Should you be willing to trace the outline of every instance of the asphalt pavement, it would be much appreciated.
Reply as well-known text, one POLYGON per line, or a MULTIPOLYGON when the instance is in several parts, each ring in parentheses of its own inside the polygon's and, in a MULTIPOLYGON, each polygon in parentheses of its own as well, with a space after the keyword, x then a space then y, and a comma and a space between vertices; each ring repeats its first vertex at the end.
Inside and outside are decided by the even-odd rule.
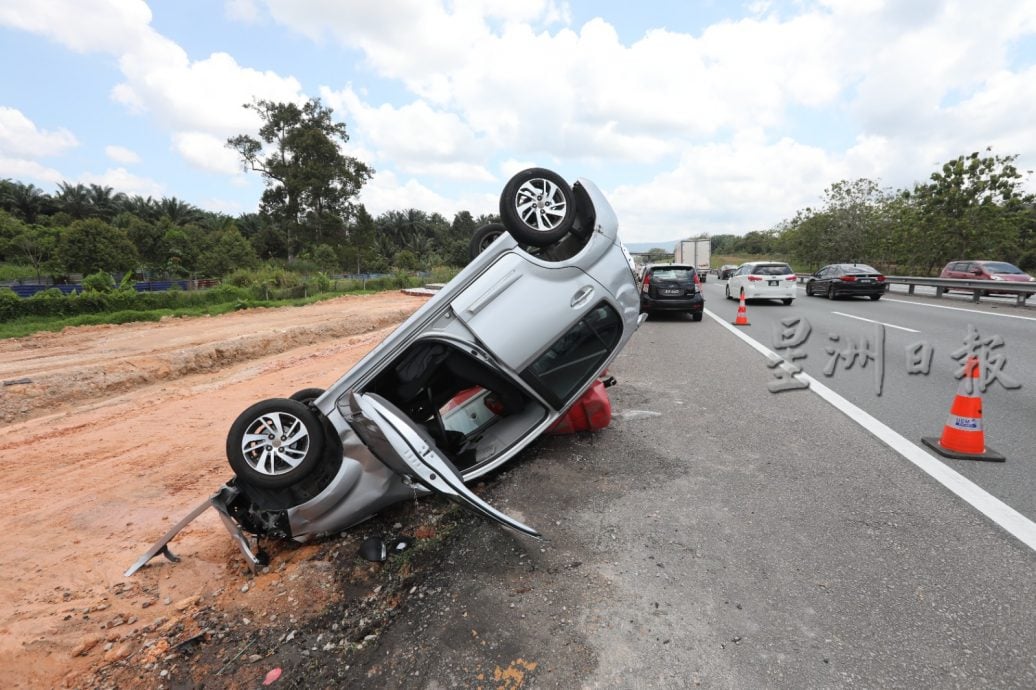
POLYGON ((545 542, 531 541, 471 516, 442 564, 386 632, 347 673, 348 687, 668 688, 855 687, 1036 687, 1035 552, 811 390, 770 393, 774 375, 764 357, 712 317, 698 323, 676 314, 649 319, 610 369, 619 384, 611 389, 613 425, 599 433, 543 438, 479 489, 494 505, 543 531, 545 542))

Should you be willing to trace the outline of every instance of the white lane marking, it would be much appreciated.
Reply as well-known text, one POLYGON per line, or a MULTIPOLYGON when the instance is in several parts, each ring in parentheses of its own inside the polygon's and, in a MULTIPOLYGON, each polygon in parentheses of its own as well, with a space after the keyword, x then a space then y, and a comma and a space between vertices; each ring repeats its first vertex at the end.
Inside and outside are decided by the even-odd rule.
MULTIPOLYGON (((916 302, 911 300, 895 298, 891 300, 896 302, 934 308, 966 312, 976 314, 1001 317, 1006 318, 1012 318, 1025 320, 1036 321, 1036 317, 1034 317, 983 311, 975 309, 970 309, 916 302)), ((896 294, 894 293, 886 293, 888 297, 896 294)))
MULTIPOLYGON (((808 383, 811 390, 877 438, 1027 546, 1036 552, 1036 524, 1023 515, 977 485, 953 470, 923 449, 806 373, 795 374, 795 379, 808 383)), ((710 310, 704 309, 707 315, 768 359, 782 359, 779 355, 742 332, 710 310)))
POLYGON ((878 321, 836 311, 831 313, 838 315, 867 322, 879 324, 892 328, 914 333, 918 333, 922 331, 896 325, 890 323, 878 321))

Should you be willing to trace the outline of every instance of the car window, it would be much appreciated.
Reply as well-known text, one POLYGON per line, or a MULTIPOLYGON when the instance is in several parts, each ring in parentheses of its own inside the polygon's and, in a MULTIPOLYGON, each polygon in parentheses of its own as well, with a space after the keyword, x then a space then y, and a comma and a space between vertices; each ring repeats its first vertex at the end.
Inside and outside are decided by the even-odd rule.
POLYGON ((792 272, 791 268, 786 264, 761 264, 754 267, 750 272, 756 275, 784 275, 791 274, 792 272))
POLYGON ((847 265, 843 267, 846 274, 874 273, 879 273, 874 268, 868 265, 860 264, 854 265, 847 265))
POLYGON ((622 331, 621 317, 612 307, 602 302, 556 341, 522 373, 521 377, 556 407, 562 408, 573 395, 597 370, 606 359, 619 341, 622 331))
POLYGON ((1021 270, 1012 264, 1005 262, 987 262, 982 265, 988 273, 1011 274, 1022 274, 1021 270))
POLYGON ((683 282, 693 281, 692 272, 686 268, 657 268, 652 271, 652 280, 667 280, 683 282))

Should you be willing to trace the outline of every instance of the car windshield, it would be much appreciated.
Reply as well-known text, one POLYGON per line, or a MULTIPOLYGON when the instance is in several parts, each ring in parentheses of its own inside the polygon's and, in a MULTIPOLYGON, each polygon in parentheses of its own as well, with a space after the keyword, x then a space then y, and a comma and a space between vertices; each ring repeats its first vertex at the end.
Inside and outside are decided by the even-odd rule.
POLYGON ((757 275, 784 275, 791 274, 792 272, 791 268, 786 264, 760 264, 751 269, 751 273, 757 275))
POLYGON ((663 268, 665 269, 655 268, 651 274, 654 280, 668 280, 680 282, 687 282, 693 280, 690 268, 663 268))
POLYGON ((1006 274, 1021 274, 1022 272, 1018 267, 1006 262, 989 262, 981 264, 987 273, 1006 274))
POLYGON ((854 265, 843 265, 843 268, 846 274, 871 273, 879 273, 873 267, 861 264, 854 265))

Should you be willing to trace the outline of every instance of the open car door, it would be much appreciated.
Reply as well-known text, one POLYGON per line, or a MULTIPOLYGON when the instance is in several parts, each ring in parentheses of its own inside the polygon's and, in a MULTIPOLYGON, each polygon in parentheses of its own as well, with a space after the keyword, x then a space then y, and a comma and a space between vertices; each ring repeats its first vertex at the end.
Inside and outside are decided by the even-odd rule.
POLYGON ((405 414, 389 401, 374 393, 357 394, 351 393, 350 400, 353 415, 349 423, 375 456, 400 475, 412 478, 430 490, 439 493, 481 515, 524 534, 537 538, 542 538, 538 531, 502 513, 478 497, 464 484, 462 476, 453 464, 444 456, 428 433, 413 423, 405 414))

